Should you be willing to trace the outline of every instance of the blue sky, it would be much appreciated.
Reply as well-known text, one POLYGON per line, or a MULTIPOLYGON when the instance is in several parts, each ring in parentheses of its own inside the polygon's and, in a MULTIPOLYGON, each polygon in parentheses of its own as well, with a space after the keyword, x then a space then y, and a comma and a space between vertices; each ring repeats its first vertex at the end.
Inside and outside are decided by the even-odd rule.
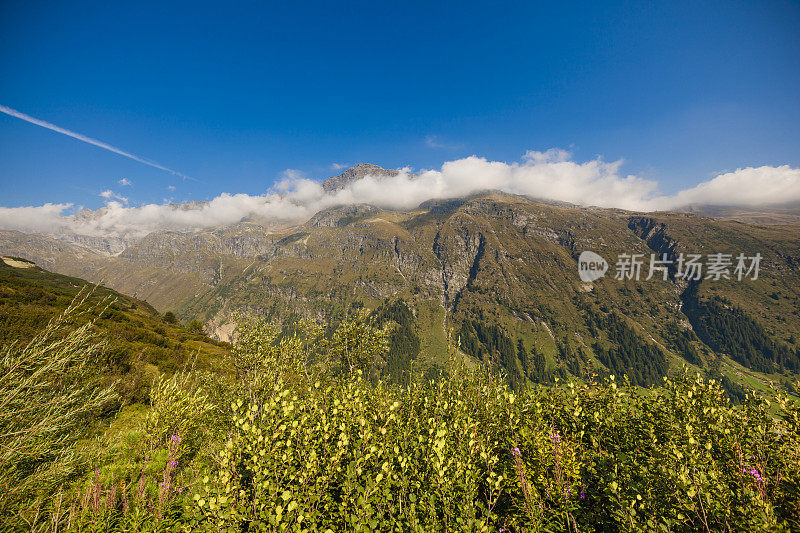
POLYGON ((800 166, 800 10, 798 2, 665 2, 660 5, 580 3, 548 5, 530 3, 332 2, 328 3, 0 2, 0 104, 138 155, 195 178, 191 181, 0 113, 0 207, 69 202, 93 208, 104 204, 100 192, 110 189, 133 203, 210 199, 222 192, 261 194, 292 168, 315 180, 338 173, 330 165, 372 162, 387 167, 440 168, 443 162, 475 155, 498 161, 517 162, 527 150, 568 149, 576 161, 625 159, 621 172, 657 181, 663 193, 672 193, 739 166, 800 166))

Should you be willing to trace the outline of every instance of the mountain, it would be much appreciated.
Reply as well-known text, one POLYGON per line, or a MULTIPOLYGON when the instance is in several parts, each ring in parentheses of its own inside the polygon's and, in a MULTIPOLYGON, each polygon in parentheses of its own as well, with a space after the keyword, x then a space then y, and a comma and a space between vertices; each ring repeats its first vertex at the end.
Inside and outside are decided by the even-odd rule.
POLYGON ((398 175, 399 171, 391 169, 385 169, 375 164, 362 163, 349 168, 337 176, 326 179, 322 184, 323 190, 330 192, 338 190, 355 181, 365 178, 366 176, 381 177, 392 177, 398 175))
POLYGON ((768 208, 745 208, 734 206, 689 205, 682 210, 721 219, 732 220, 755 224, 800 224, 800 203, 789 203, 780 205, 773 205, 768 208))
MULTIPOLYGON (((790 219, 759 224, 686 213, 635 213, 614 209, 588 208, 489 191, 466 198, 427 202, 409 211, 388 210, 369 205, 347 205, 324 210, 303 223, 278 227, 251 220, 206 231, 156 231, 112 256, 44 236, 0 231, 0 254, 26 257, 61 273, 83 276, 148 301, 161 311, 173 311, 184 320, 200 318, 218 338, 229 339, 232 315, 240 311, 283 319, 299 314, 324 319, 357 304, 377 311, 403 303, 411 312, 420 347, 414 365, 421 371, 436 371, 447 357, 448 345, 457 346, 471 360, 483 360, 503 367, 512 382, 547 381, 570 375, 585 379, 590 373, 628 375, 636 384, 652 384, 684 364, 725 379, 731 392, 741 386, 766 387, 770 380, 785 384, 798 372, 800 321, 800 227, 790 219), (679 254, 761 254, 758 279, 719 279, 689 283, 675 276, 674 265, 667 280, 657 277, 637 280, 614 280, 615 263, 621 254, 641 254, 649 263, 650 253, 676 260, 679 254), (578 256, 586 250, 596 252, 611 264, 606 277, 586 284, 578 276, 578 256)), ((398 172, 370 165, 359 165, 325 182, 330 190, 377 172, 398 172)))

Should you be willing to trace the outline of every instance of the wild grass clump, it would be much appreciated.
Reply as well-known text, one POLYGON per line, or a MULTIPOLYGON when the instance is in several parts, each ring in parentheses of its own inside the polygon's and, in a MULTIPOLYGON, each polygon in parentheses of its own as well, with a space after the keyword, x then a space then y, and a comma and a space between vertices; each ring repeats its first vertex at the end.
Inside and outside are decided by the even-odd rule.
POLYGON ((85 435, 85 431, 102 410, 115 399, 113 389, 105 386, 98 371, 105 344, 92 333, 92 321, 74 329, 70 327, 88 295, 83 294, 63 313, 50 321, 48 325, 26 345, 10 344, 0 348, 0 516, 18 515, 35 517, 38 506, 81 471, 81 458, 75 453, 74 444, 85 435))

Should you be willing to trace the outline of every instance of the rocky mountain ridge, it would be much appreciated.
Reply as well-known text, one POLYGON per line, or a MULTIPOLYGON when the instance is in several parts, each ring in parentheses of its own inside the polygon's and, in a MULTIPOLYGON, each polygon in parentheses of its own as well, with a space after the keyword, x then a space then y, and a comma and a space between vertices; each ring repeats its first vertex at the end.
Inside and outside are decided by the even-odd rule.
POLYGON ((391 169, 385 169, 375 164, 361 163, 347 169, 337 176, 329 178, 322 182, 323 191, 332 192, 343 188, 347 185, 353 182, 364 178, 368 176, 379 177, 393 177, 401 173, 397 170, 391 169))

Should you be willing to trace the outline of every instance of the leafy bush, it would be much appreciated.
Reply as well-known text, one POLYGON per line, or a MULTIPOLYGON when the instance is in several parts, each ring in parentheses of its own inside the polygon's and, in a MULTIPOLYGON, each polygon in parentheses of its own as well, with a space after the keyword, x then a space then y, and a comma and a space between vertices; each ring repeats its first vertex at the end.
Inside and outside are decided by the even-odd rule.
POLYGON ((359 376, 328 384, 316 383, 302 389, 285 387, 279 381, 262 404, 234 403, 234 428, 218 452, 219 466, 206 472, 194 497, 198 512, 193 527, 234 531, 249 526, 278 530, 499 530, 729 530, 769 530, 798 527, 800 463, 796 405, 781 400, 783 420, 773 419, 765 402, 752 401, 743 407, 729 405, 717 383, 687 376, 665 383, 664 389, 642 393, 630 386, 618 387, 614 381, 581 388, 541 389, 519 396, 484 375, 461 376, 436 384, 414 385, 407 392, 373 386, 359 376))
POLYGON ((444 382, 426 389, 413 389, 404 397, 382 387, 374 387, 357 372, 346 380, 325 386, 318 381, 303 392, 282 387, 279 382, 261 404, 234 403, 234 430, 218 454, 221 467, 204 476, 194 498, 198 508, 197 525, 220 530, 238 530, 243 523, 262 524, 277 530, 300 528, 365 531, 390 528, 413 530, 437 525, 452 530, 482 529, 496 520, 495 508, 504 484, 496 435, 505 428, 490 416, 505 393, 498 390, 493 403, 474 403, 478 395, 455 398, 444 382))
POLYGON ((798 530, 800 521, 800 406, 781 395, 771 400, 747 396, 740 406, 730 403, 718 382, 688 373, 663 379, 660 387, 644 390, 610 376, 607 380, 512 391, 501 376, 484 367, 467 370, 453 357, 439 381, 414 381, 401 388, 373 381, 370 371, 387 352, 386 330, 377 330, 359 313, 327 332, 312 322, 293 323, 290 331, 262 321, 243 323, 229 360, 230 374, 194 373, 160 381, 153 387, 153 409, 144 416, 142 430, 151 444, 142 461, 123 471, 108 465, 72 489, 66 507, 51 505, 52 524, 73 530, 202 531, 764 531, 798 530), (205 444, 203 453, 191 454, 192 442, 205 444))
MULTIPOLYGON (((529 390, 517 395, 485 370, 468 372, 451 364, 445 381, 412 384, 407 390, 373 384, 360 372, 334 376, 318 373, 306 381, 302 372, 274 372, 255 402, 244 397, 232 402, 233 426, 218 450, 217 466, 207 469, 193 498, 197 509, 192 527, 226 530, 253 528, 309 530, 595 530, 764 530, 799 527, 800 436, 797 404, 779 397, 780 417, 774 418, 768 401, 749 397, 743 406, 730 405, 719 383, 688 374, 665 380, 660 388, 644 390, 614 381, 529 390)), ((277 366, 303 358, 302 349, 292 356, 273 360, 277 366)), ((246 342, 237 349, 247 352, 246 342)))

